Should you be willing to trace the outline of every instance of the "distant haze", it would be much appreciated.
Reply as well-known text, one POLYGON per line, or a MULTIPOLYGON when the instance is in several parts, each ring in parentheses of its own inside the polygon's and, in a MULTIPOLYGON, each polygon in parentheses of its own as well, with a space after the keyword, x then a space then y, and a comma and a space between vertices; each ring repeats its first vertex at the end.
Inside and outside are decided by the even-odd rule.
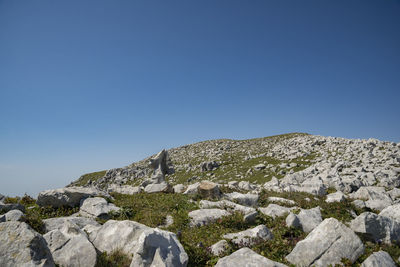
POLYGON ((67 1, 0 0, 0 193, 7 195, 37 194, 41 190, 65 186, 85 173, 124 166, 162 150, 203 140, 222 138, 243 139, 295 132, 352 138, 373 138, 400 142, 400 33, 400 2, 395 0, 379 1, 358 0, 352 1, 264 1, 215 0, 211 1, 111 1, 107 0, 67 1))

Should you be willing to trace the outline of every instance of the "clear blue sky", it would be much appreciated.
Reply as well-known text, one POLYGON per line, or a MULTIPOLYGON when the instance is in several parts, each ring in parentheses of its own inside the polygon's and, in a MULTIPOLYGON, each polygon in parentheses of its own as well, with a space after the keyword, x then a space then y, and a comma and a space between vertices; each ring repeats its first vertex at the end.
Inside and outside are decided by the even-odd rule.
POLYGON ((71 0, 65 1, 43 0, 0 0, 0 193, 12 195, 27 193, 35 195, 41 190, 64 186, 84 173, 123 166, 164 149, 208 139, 224 138, 243 139, 292 132, 298 132, 354 138, 375 138, 400 142, 400 1, 336 0, 326 1, 270 0, 189 0, 174 1, 154 0, 71 0))

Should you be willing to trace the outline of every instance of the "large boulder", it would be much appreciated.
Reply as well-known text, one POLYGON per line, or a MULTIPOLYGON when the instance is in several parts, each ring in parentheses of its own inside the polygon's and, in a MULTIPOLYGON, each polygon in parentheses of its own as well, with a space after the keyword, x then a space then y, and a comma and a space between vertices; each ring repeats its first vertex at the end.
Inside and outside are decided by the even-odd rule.
POLYGON ((365 200, 365 204, 368 208, 380 211, 389 206, 392 205, 393 201, 391 198, 389 193, 387 193, 385 188, 383 187, 370 186, 366 186, 360 188, 354 193, 349 196, 355 199, 365 200))
POLYGON ((388 217, 378 215, 374 213, 370 212, 364 212, 357 217, 353 220, 351 222, 350 226, 355 232, 367 234, 376 242, 383 242, 387 243, 396 242, 400 241, 400 223, 388 217))
POLYGON ((60 230, 56 229, 51 231, 47 233, 43 236, 45 239, 52 254, 55 263, 61 266, 66 267, 85 266, 92 267, 96 265, 97 255, 96 251, 92 244, 88 240, 86 233, 79 229, 79 228, 76 224, 67 222, 63 226, 60 230))
POLYGON ((56 189, 52 190, 48 190, 40 192, 38 196, 37 203, 40 206, 65 207, 79 207, 81 200, 91 197, 101 196, 105 196, 110 197, 107 193, 101 191, 94 188, 80 187, 68 187, 64 188, 56 189))
POLYGON ((361 265, 361 267, 394 267, 398 266, 396 264, 388 253, 384 251, 377 251, 379 252, 375 252, 368 257, 361 265))
POLYGON ((400 224, 400 203, 398 203, 387 207, 380 212, 379 215, 382 216, 388 217, 393 219, 399 222, 400 224))
POLYGON ((345 201, 346 197, 341 191, 338 191, 327 195, 325 201, 328 203, 337 202, 341 202, 345 201))
POLYGON ((96 197, 92 198, 88 198, 82 201, 82 203, 80 209, 80 213, 82 216, 94 218, 108 219, 109 217, 109 213, 118 211, 121 209, 112 204, 113 203, 109 203, 103 198, 99 197, 96 197))
POLYGON ((295 247, 290 254, 285 257, 291 263, 297 266, 324 266, 339 264, 344 257, 353 263, 357 260, 359 256, 363 254, 364 250, 364 246, 360 239, 353 231, 337 220, 333 218, 326 219, 320 224, 303 240, 297 243, 295 247))
POLYGON ((228 256, 221 258, 214 267, 226 267, 239 266, 260 267, 283 267, 287 266, 281 263, 276 262, 262 256, 258 254, 249 248, 245 247, 240 249, 228 256))
POLYGON ((41 266, 46 267, 55 266, 49 249, 44 238, 39 234, 33 230, 30 226, 23 222, 12 221, 8 222, 0 223, 0 266, 41 266))
POLYGON ((74 216, 70 216, 68 217, 61 217, 51 218, 43 220, 45 231, 46 232, 48 232, 56 229, 61 230, 66 223, 72 223, 78 226, 81 230, 85 227, 89 225, 93 226, 94 227, 100 227, 100 224, 93 219, 92 218, 78 217, 74 216))
POLYGON ((122 250, 124 253, 129 254, 133 253, 138 243, 139 238, 143 232, 147 230, 153 229, 137 222, 127 220, 121 221, 109 220, 103 225, 99 228, 93 231, 89 235, 89 239, 96 248, 101 252, 105 252, 110 253, 117 250, 122 250))
POLYGON ((269 230, 265 225, 259 225, 259 226, 243 231, 235 233, 231 233, 227 234, 224 235, 223 238, 231 240, 231 242, 237 245, 242 246, 250 246, 260 241, 266 241, 272 239, 273 237, 272 233, 269 230))
POLYGON ((139 238, 137 245, 133 253, 133 258, 130 266, 133 267, 161 266, 166 267, 185 267, 188 262, 188 256, 174 233, 161 230, 156 228, 149 230, 143 232, 139 238))
POLYGON ((228 216, 232 214, 227 211, 222 209, 198 209, 200 210, 196 210, 189 212, 190 222, 190 226, 201 226, 206 225, 212 223, 225 216, 228 216))

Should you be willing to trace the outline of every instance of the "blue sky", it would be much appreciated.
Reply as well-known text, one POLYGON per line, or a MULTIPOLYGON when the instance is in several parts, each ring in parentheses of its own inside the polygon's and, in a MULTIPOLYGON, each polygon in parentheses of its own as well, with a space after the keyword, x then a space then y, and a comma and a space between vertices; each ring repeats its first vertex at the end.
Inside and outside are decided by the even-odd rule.
POLYGON ((321 135, 354 138, 375 138, 400 142, 400 1, 336 0, 327 1, 209 0, 198 1, 130 0, 74 0, 64 1, 0 0, 0 193, 11 195, 27 193, 35 195, 42 190, 64 186, 84 173, 123 166, 157 152, 162 149, 210 139, 223 138, 243 139, 292 132, 304 132, 321 135))

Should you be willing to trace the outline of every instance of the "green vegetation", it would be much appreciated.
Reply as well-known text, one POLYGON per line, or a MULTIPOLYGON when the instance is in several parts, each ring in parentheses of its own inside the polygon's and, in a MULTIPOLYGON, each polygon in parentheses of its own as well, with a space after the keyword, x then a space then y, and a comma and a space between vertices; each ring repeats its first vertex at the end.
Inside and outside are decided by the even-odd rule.
POLYGON ((260 194, 259 203, 260 206, 266 206, 272 202, 268 202, 268 197, 280 197, 296 201, 295 205, 303 209, 310 209, 319 206, 321 210, 321 214, 323 219, 332 217, 337 219, 343 222, 350 222, 353 218, 350 211, 354 211, 358 215, 366 211, 370 211, 367 209, 360 209, 354 206, 351 201, 347 200, 343 202, 335 202, 329 203, 325 202, 325 197, 317 197, 313 195, 307 193, 299 192, 284 192, 280 193, 271 191, 267 191, 263 190, 260 194))
POLYGON ((129 267, 131 263, 131 258, 125 254, 120 250, 117 250, 109 254, 105 253, 100 253, 97 258, 97 260, 96 267, 129 267))
POLYGON ((86 174, 82 175, 79 179, 74 182, 73 181, 73 185, 78 186, 82 186, 86 185, 89 181, 96 181, 101 178, 106 174, 106 170, 102 171, 100 171, 86 174))

